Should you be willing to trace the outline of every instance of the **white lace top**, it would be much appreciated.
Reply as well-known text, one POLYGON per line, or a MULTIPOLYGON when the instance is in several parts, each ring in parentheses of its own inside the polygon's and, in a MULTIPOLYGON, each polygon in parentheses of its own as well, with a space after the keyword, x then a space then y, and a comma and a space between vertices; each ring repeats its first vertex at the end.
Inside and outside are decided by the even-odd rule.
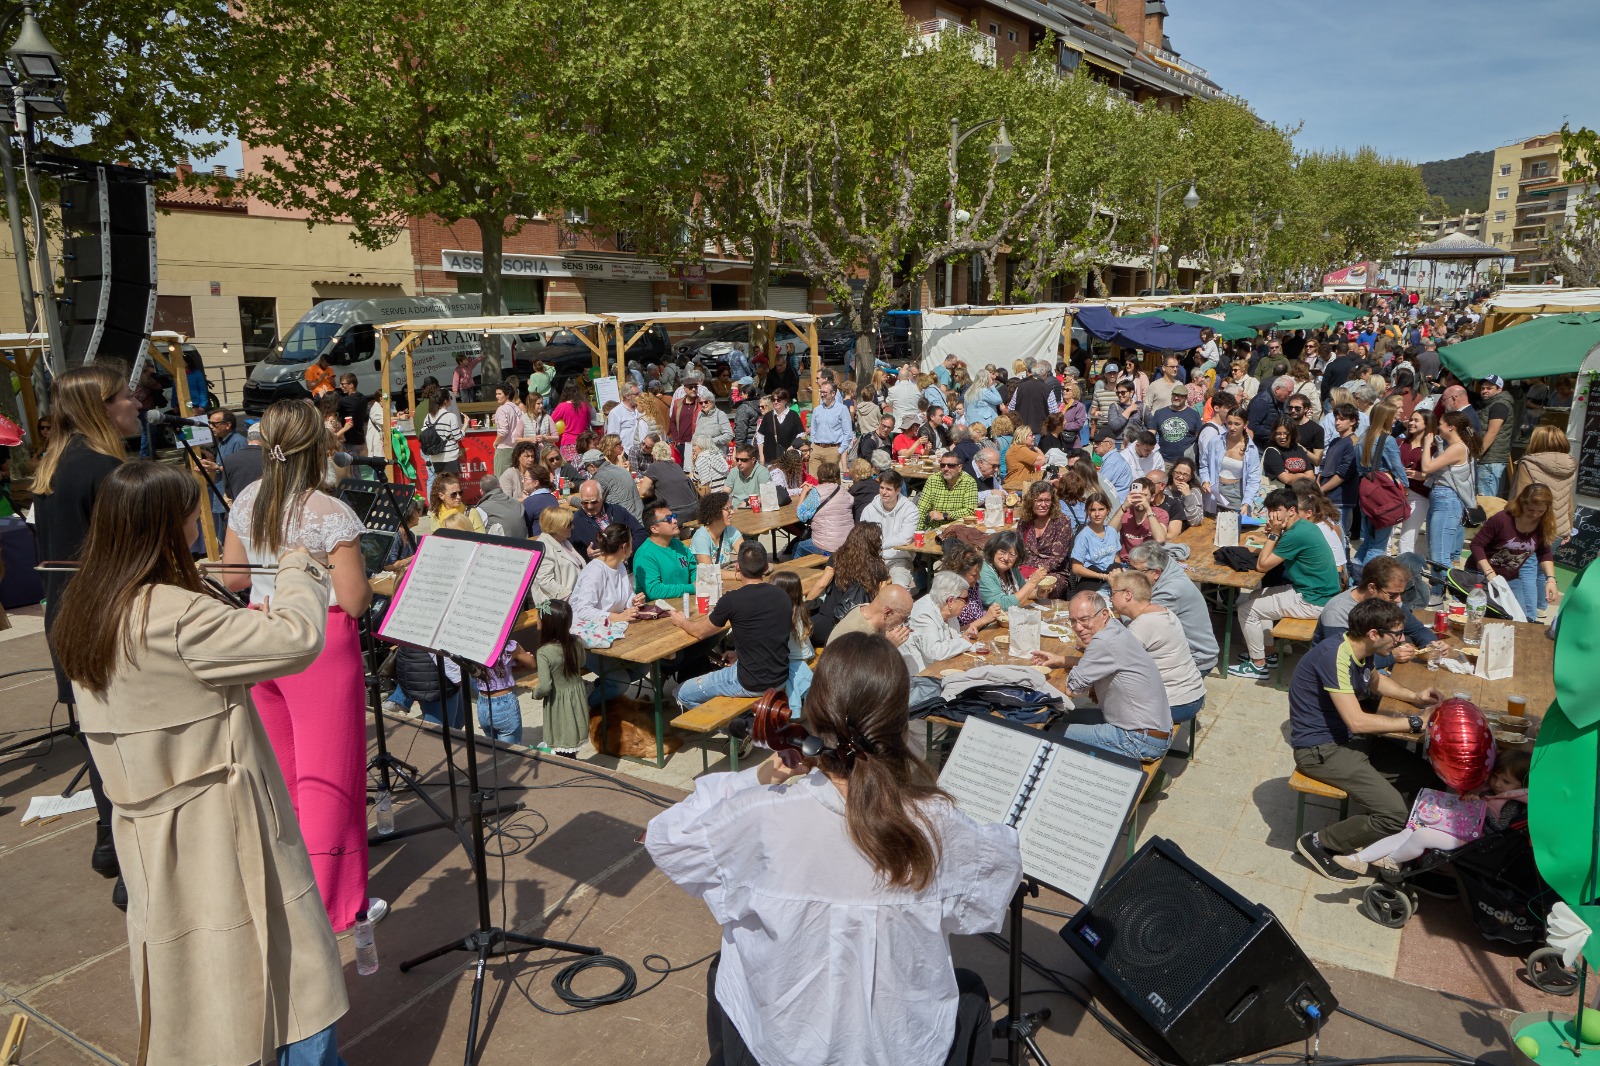
MULTIPOLYGON (((284 533, 286 545, 306 548, 314 557, 324 560, 335 547, 358 540, 364 529, 357 515, 349 505, 320 491, 312 491, 299 513, 288 516, 284 533)), ((260 484, 259 480, 246 487, 236 499, 227 524, 241 541, 251 564, 275 566, 278 558, 252 545, 250 538, 250 517, 260 484)), ((276 576, 271 573, 254 573, 251 582, 251 602, 256 605, 273 594, 276 576)))

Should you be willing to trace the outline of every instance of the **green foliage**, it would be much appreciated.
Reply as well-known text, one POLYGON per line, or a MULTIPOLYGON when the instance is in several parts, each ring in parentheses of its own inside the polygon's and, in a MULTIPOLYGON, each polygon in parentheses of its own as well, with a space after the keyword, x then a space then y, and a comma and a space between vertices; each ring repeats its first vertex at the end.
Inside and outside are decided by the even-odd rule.
POLYGON ((1456 214, 1465 211, 1483 211, 1488 206, 1491 186, 1491 172, 1493 164, 1493 151, 1471 152, 1455 158, 1422 163, 1418 166, 1428 193, 1441 199, 1443 212, 1456 214))
POLYGON ((1570 287, 1586 287, 1600 285, 1600 184, 1600 133, 1583 126, 1574 131, 1564 123, 1562 130, 1562 160, 1565 180, 1580 184, 1568 194, 1577 200, 1573 223, 1561 232, 1554 253, 1566 285, 1570 287))
MULTIPOLYGON (((224 145, 212 132, 223 109, 224 86, 218 57, 227 54, 232 23, 224 0, 42 0, 33 5, 41 30, 62 55, 67 82, 67 116, 45 120, 40 126, 44 136, 70 146, 70 152, 86 159, 127 162, 148 166, 169 166, 191 157, 212 154, 224 145)), ((16 32, 15 23, 5 43, 8 47, 16 32)))

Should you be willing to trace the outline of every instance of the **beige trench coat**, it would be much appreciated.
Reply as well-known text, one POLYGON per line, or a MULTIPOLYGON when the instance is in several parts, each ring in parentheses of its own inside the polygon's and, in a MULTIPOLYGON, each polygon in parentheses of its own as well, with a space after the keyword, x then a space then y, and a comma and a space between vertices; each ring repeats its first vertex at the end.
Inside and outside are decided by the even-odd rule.
MULTIPOLYGON (((270 611, 235 609, 203 594, 157 585, 148 595, 148 623, 130 661, 123 652, 105 693, 77 692, 82 728, 113 805, 113 833, 129 896, 127 919, 131 968, 141 1022, 139 1061, 171 1066, 276 1062, 276 1048, 318 1033, 344 1014, 348 1005, 339 955, 278 764, 247 690, 253 682, 295 673, 310 665, 323 646, 328 600, 327 572, 297 551, 280 566, 270 611)), ((129 621, 137 627, 145 612, 139 600, 129 621)))

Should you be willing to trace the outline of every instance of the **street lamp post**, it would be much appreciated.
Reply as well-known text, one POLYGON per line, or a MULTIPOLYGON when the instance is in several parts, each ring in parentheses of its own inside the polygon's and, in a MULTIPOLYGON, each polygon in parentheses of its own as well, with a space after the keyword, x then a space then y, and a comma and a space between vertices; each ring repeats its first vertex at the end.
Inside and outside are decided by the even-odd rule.
MULTIPOLYGON (((1151 289, 1161 288, 1159 271, 1161 248, 1161 207, 1164 197, 1182 187, 1181 182, 1170 185, 1158 179, 1156 187, 1153 246, 1152 255, 1152 276, 1151 289)), ((1194 183, 1192 182, 1181 202, 1186 209, 1193 210, 1200 202, 1194 183)))
MULTIPOLYGON (((995 124, 1000 126, 988 149, 996 164, 1005 164, 1013 155, 1013 146, 1008 137, 1004 122, 1004 116, 977 122, 963 131, 960 127, 960 119, 953 117, 950 122, 951 142, 948 159, 949 195, 947 207, 947 241, 952 247, 955 241, 957 220, 956 193, 959 178, 958 157, 961 144, 971 136, 995 124)), ((953 262, 947 250, 945 258, 944 281, 944 294, 947 305, 953 303, 953 262)))

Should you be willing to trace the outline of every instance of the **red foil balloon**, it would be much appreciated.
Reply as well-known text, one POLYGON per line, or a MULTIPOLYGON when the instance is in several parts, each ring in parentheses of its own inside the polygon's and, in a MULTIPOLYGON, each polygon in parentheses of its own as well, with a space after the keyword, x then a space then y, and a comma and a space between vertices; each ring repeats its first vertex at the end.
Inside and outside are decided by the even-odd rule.
POLYGON ((1495 760, 1495 747, 1492 731, 1481 710, 1468 700, 1453 696, 1439 705, 1428 723, 1426 755, 1439 777, 1448 787, 1459 794, 1479 788, 1489 779, 1495 760))

